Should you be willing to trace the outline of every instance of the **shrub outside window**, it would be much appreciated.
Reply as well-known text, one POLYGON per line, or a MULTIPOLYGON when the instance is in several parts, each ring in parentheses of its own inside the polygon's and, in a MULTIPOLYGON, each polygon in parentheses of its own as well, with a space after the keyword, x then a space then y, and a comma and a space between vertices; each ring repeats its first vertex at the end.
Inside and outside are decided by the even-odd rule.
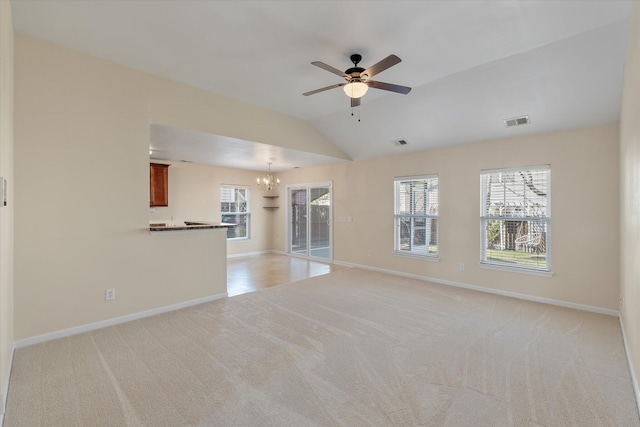
POLYGON ((395 223, 395 253, 408 255, 437 257, 438 253, 438 175, 426 175, 414 177, 400 177, 395 179, 395 207, 394 211, 395 223))
POLYGON ((549 253, 551 237, 550 232, 550 165, 481 171, 481 263, 526 269, 550 271, 550 262, 549 253))
POLYGON ((235 224, 235 226, 227 228, 227 239, 248 239, 250 235, 250 187, 242 186, 233 186, 225 185, 221 187, 221 219, 223 223, 228 223, 235 224))

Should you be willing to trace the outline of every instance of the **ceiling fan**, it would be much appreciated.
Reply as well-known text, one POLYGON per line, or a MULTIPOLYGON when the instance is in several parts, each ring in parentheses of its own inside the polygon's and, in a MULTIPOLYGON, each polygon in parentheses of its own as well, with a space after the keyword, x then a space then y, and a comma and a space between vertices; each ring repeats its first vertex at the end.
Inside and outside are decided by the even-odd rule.
POLYGON ((355 65, 343 72, 322 62, 318 61, 311 62, 311 64, 345 78, 346 82, 333 85, 303 93, 304 97, 314 94, 342 86, 345 92, 351 99, 351 107, 356 107, 360 105, 361 98, 367 91, 369 87, 393 92, 403 94, 407 94, 411 91, 410 87, 370 80, 369 79, 375 75, 401 62, 401 59, 397 56, 392 54, 367 69, 357 66, 362 58, 360 54, 351 54, 350 59, 355 65))

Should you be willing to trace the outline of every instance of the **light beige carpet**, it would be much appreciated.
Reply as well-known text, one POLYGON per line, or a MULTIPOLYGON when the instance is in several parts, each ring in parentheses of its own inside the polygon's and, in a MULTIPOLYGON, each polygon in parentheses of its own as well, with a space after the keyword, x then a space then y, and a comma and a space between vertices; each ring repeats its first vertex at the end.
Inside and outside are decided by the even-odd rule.
POLYGON ((617 318, 453 288, 357 269, 345 269, 330 274, 16 350, 4 427, 23 426, 398 426, 640 426, 617 318))

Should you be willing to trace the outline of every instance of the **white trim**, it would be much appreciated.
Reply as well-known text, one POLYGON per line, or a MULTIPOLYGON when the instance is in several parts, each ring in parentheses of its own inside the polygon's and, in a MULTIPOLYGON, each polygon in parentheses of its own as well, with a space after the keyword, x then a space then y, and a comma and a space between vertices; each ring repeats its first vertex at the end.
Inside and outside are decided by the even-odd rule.
POLYGON ((484 221, 494 220, 505 221, 515 221, 519 222, 530 221, 545 221, 549 224, 550 217, 544 216, 537 216, 539 217, 531 216, 501 216, 497 215, 493 216, 483 216, 481 215, 480 219, 484 221))
POLYGON ((551 272, 552 268, 552 241, 553 237, 552 228, 552 193, 551 164, 495 169, 485 169, 480 171, 480 261, 486 263, 492 263, 487 258, 487 235, 486 224, 488 220, 507 221, 544 221, 546 225, 545 246, 546 270, 551 272), (547 181, 548 187, 546 195, 546 211, 545 216, 539 217, 515 217, 486 215, 487 201, 486 199, 485 176, 492 175, 498 173, 514 173, 524 171, 545 171, 548 179, 547 181))
POLYGON ((2 388, 2 399, 0 402, 0 426, 4 425, 3 424, 4 415, 6 410, 6 405, 9 388, 11 374, 14 355, 16 347, 15 341, 12 346, 10 357, 7 368, 6 381, 2 388))
MULTIPOLYGON (((414 214, 416 213, 404 214, 400 213, 400 184, 408 182, 421 181, 425 182, 436 180, 436 186, 439 186, 439 174, 433 174, 417 175, 402 177, 395 177, 394 180, 394 231, 394 254, 402 254, 400 249, 401 229, 401 224, 400 220, 404 218, 422 218, 431 220, 436 219, 436 246, 439 251, 439 214, 414 214)), ((413 246, 412 242, 413 238, 413 230, 410 230, 411 235, 410 240, 410 245, 413 246)), ((438 193, 436 204, 437 206, 439 202, 439 188, 438 193)), ((413 202, 410 202, 411 208, 413 211, 413 202)), ((428 227, 430 228, 432 224, 430 220, 428 227)), ((428 197, 426 203, 429 203, 430 197, 428 197)), ((425 255, 414 254, 418 256, 423 256, 425 255)), ((430 237, 431 232, 427 233, 430 237)), ((425 226, 425 234, 427 227, 425 226)), ((427 241, 427 246, 430 244, 427 241)))
MULTIPOLYGON (((285 242, 287 255, 296 255, 306 259, 332 263, 333 259, 334 233, 334 222, 333 217, 334 213, 333 188, 333 180, 311 183, 290 184, 286 186, 286 204, 287 208, 285 216, 285 242), (308 215, 310 211, 310 192, 312 188, 329 188, 330 203, 329 208, 329 259, 310 255, 310 240, 307 240, 306 254, 303 256, 291 253, 291 232, 290 227, 292 223, 291 212, 289 208, 291 205, 291 190, 306 190, 307 208, 308 215)), ((311 222, 307 220, 307 238, 311 237, 311 222)))
POLYGON ((423 179, 436 178, 438 178, 438 173, 434 173, 430 174, 413 175, 405 176, 398 176, 394 177, 394 182, 401 181, 407 181, 423 179))
POLYGON ((542 303, 569 308, 613 316, 615 317, 619 316, 619 312, 614 310, 564 301, 514 292, 506 291, 475 285, 436 278, 380 268, 334 260, 333 263, 337 265, 360 268, 384 273, 396 275, 439 284, 457 287, 487 293, 510 297, 518 299, 542 303))
POLYGON ((505 168, 485 169, 481 169, 480 172, 482 174, 505 173, 509 173, 523 171, 539 171, 537 170, 547 171, 551 170, 551 164, 531 165, 527 165, 505 168))
POLYGON ((227 254, 227 259, 238 258, 259 255, 267 254, 272 252, 272 250, 262 250, 260 251, 256 251, 239 253, 235 254, 227 254))
POLYGON ((555 273, 551 271, 545 270, 538 270, 531 268, 523 267, 513 267, 496 263, 489 263, 481 261, 479 264, 480 268, 516 273, 533 275, 545 277, 553 277, 555 273))
POLYGON ((286 185, 286 190, 293 189, 302 189, 310 187, 328 187, 326 186, 333 187, 333 183, 332 179, 327 181, 323 181, 307 183, 291 184, 286 185))
POLYGON ((139 319, 196 305, 228 297, 226 292, 191 300, 143 311, 113 318, 48 333, 19 340, 14 343, 16 349, 52 340, 77 334, 115 325, 139 319))
MULTIPOLYGON (((246 208, 245 212, 220 212, 220 218, 226 215, 233 215, 235 216, 246 215, 246 225, 245 236, 227 238, 227 241, 231 241, 250 240, 252 232, 251 214, 252 210, 252 202, 253 194, 251 185, 221 184, 220 187, 220 203, 226 203, 222 201, 224 189, 229 189, 234 196, 233 198, 235 201, 235 190, 244 190, 247 192, 245 200, 246 200, 246 208)), ((235 225, 237 224, 237 219, 235 225)))
POLYGON ((325 258, 310 256, 304 255, 306 254, 288 253, 277 250, 272 250, 271 254, 272 253, 288 256, 292 258, 302 259, 304 260, 321 263, 326 264, 334 264, 333 260, 329 260, 325 258))
POLYGON ((630 372, 632 382, 632 386, 634 391, 638 412, 640 416, 640 389, 638 383, 638 379, 635 372, 629 350, 626 337, 623 319, 622 316, 619 316, 619 320, 622 334, 624 347, 627 360, 630 372))
MULTIPOLYGON (((247 241, 251 241, 251 238, 247 236, 245 237, 240 237, 230 238, 226 238, 227 242, 238 242, 247 241)), ((228 228, 233 228, 231 227, 230 227, 228 228)))
POLYGON ((417 259, 432 262, 440 262, 439 254, 427 255, 422 255, 415 253, 405 253, 395 250, 393 253, 394 256, 396 256, 404 258, 417 259))
POLYGON ((220 186, 223 187, 243 188, 250 189, 252 188, 253 183, 251 184, 235 184, 225 183, 221 183, 220 186))

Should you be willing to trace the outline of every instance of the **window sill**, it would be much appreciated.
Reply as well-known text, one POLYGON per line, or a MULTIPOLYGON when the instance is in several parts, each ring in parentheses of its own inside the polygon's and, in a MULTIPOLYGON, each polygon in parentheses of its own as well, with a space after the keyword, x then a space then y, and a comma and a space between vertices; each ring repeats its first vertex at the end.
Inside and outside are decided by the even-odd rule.
POLYGON ((409 253, 405 253, 394 251, 394 256, 398 256, 399 257, 417 259, 424 260, 432 262, 439 262, 440 260, 439 256, 438 254, 428 255, 422 255, 409 253))
POLYGON ((501 271, 533 275, 544 277, 553 277, 555 273, 551 271, 545 270, 540 270, 532 269, 524 267, 513 267, 497 264, 492 264, 488 263, 480 262, 480 267, 482 268, 501 271))
POLYGON ((251 239, 248 237, 239 237, 237 238, 227 238, 227 241, 235 242, 248 241, 251 239))

